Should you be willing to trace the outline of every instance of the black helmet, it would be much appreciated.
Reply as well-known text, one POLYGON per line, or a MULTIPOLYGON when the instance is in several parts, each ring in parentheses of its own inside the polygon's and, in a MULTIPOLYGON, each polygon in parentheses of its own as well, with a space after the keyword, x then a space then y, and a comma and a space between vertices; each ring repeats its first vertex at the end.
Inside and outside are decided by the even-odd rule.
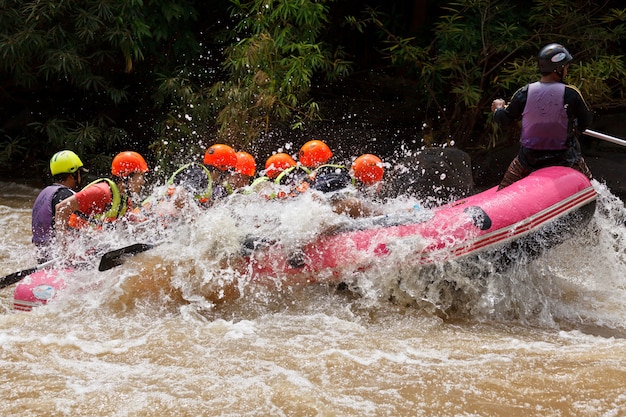
POLYGON ((573 60, 571 55, 566 48, 559 44, 555 43, 551 43, 543 47, 538 54, 538 61, 540 72, 544 74, 555 72, 559 72, 564 66, 573 60))
POLYGON ((316 171, 313 188, 324 193, 335 191, 348 187, 351 183, 351 178, 348 169, 344 167, 338 167, 328 166, 320 168, 316 171))

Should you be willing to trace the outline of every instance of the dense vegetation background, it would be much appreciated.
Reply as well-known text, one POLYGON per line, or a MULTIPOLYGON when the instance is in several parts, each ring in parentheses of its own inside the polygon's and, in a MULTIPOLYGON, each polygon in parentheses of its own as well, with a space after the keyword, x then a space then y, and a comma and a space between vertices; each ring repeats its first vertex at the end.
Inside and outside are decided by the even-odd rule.
POLYGON ((575 57, 567 82, 577 85, 598 115, 626 108, 624 42, 626 38, 626 10, 622 1, 544 0, 389 1, 373 0, 85 0, 0 1, 0 175, 7 177, 38 177, 46 170, 49 157, 60 148, 74 149, 95 173, 107 173, 111 157, 119 150, 133 149, 144 153, 158 174, 166 175, 176 164, 199 159, 208 145, 220 141, 257 155, 260 164, 277 148, 295 152, 305 140, 318 137, 329 142, 340 156, 355 156, 367 150, 388 158, 401 147, 454 146, 470 152, 495 148, 516 139, 514 132, 500 132, 490 121, 490 102, 497 97, 510 97, 519 86, 537 79, 536 55, 541 46, 551 42, 562 42, 575 57))

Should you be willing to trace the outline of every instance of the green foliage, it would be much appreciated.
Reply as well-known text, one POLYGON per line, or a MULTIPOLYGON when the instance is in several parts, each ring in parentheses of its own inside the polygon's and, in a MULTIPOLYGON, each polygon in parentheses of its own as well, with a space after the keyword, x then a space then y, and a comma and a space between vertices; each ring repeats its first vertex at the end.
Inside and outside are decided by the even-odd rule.
POLYGON ((6 120, 19 119, 22 123, 14 126, 4 121, 5 139, 0 146, 1 152, 7 160, 46 158, 60 147, 74 149, 86 160, 98 160, 94 155, 125 146, 147 148, 147 144, 131 142, 130 137, 134 136, 121 117, 131 104, 137 105, 138 94, 145 94, 156 69, 164 70, 184 55, 191 56, 198 51, 189 23, 197 17, 192 0, 155 0, 148 2, 137 0, 77 0, 73 1, 53 0, 22 1, 4 0, 0 2, 0 96, 6 120), (30 146, 27 150, 15 145, 25 136, 30 146), (43 155, 33 155, 37 151, 43 155))
POLYGON ((5 165, 10 163, 11 159, 18 155, 26 153, 28 149, 26 138, 22 136, 16 137, 4 136, 4 145, 0 153, 0 164, 5 165))
POLYGON ((4 103, 16 103, 16 97, 28 96, 21 105, 13 106, 8 117, 23 118, 22 129, 6 130, 7 137, 0 149, 7 160, 48 158, 52 148, 65 147, 75 150, 85 159, 96 160, 95 154, 112 152, 121 147, 152 151, 158 165, 157 170, 167 171, 177 164, 198 158, 211 140, 219 139, 242 147, 274 123, 286 122, 298 127, 319 116, 319 108, 310 96, 310 90, 318 74, 333 80, 348 73, 349 64, 320 40, 328 23, 328 1, 223 1, 163 0, 144 1, 48 0, 30 1, 0 0, 0 95, 4 103), (217 41, 216 35, 228 21, 229 14, 234 18, 226 43, 217 41), (25 149, 18 146, 24 136, 34 147, 25 149), (44 155, 26 155, 36 148, 44 155), (199 16, 203 17, 202 24, 191 25, 199 16))
POLYGON ((267 131, 273 122, 289 122, 294 128, 319 117, 318 106, 309 96, 314 76, 320 74, 331 80, 344 76, 349 72, 349 62, 342 59, 341 51, 332 51, 328 45, 318 39, 328 24, 329 5, 327 0, 257 0, 249 1, 231 0, 233 5, 232 12, 236 25, 230 36, 236 41, 226 48, 224 66, 228 75, 227 79, 214 85, 211 91, 219 111, 217 118, 220 135, 225 141, 243 146, 253 140, 263 131, 267 131))
POLYGON ((315 87, 347 76, 353 70, 338 43, 344 41, 349 27, 337 23, 342 19, 366 35, 345 47, 355 47, 365 71, 380 44, 355 45, 371 41, 369 29, 376 28, 377 39, 383 39, 393 75, 416 78, 421 96, 419 106, 429 141, 454 143, 461 148, 495 146, 500 138, 489 120, 489 105, 494 97, 510 97, 516 89, 538 77, 535 54, 546 42, 563 42, 575 56, 567 80, 579 87, 594 109, 626 107, 624 48, 626 9, 616 0, 593 1, 587 0, 460 0, 423 3, 436 4, 441 15, 421 32, 407 34, 399 3, 368 0, 362 4, 378 4, 390 11, 392 17, 366 6, 363 16, 342 16, 349 3, 330 0, 119 0, 0 0, 0 158, 4 172, 45 161, 59 148, 75 149, 92 167, 106 172, 111 154, 123 148, 152 152, 150 163, 165 176, 175 165, 200 158, 210 141, 222 141, 243 149, 274 127, 308 128, 321 118, 315 87))
POLYGON ((607 8, 605 1, 533 0, 529 9, 527 1, 460 0, 447 3, 433 27, 433 36, 425 41, 395 35, 385 28, 381 14, 369 8, 361 19, 347 19, 361 30, 368 24, 376 26, 386 34, 387 45, 386 52, 393 65, 399 68, 411 68, 419 78, 424 94, 425 120, 434 128, 440 143, 453 141, 462 148, 494 146, 496 130, 486 123, 490 118, 490 103, 496 97, 509 97, 524 84, 537 80, 539 76, 536 60, 537 51, 548 42, 561 42, 574 54, 575 60, 570 69, 568 81, 579 87, 587 100, 596 109, 626 106, 623 43, 625 39, 626 9, 607 8))
POLYGON ((104 152, 112 150, 123 143, 127 140, 126 132, 120 129, 109 127, 113 122, 109 119, 104 117, 87 122, 71 122, 66 120, 54 119, 47 119, 46 123, 36 122, 31 123, 30 126, 36 132, 46 136, 49 142, 49 146, 55 149, 71 148, 81 155, 86 155, 100 144, 105 146, 104 148, 100 147, 104 152))

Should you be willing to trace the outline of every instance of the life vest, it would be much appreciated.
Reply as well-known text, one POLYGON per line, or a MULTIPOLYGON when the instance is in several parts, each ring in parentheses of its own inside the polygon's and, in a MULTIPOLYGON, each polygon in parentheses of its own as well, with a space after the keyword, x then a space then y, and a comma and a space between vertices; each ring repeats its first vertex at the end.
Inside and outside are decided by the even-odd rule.
POLYGON ((290 187, 290 191, 280 191, 271 197, 274 198, 281 198, 294 197, 304 192, 309 189, 311 181, 310 177, 311 173, 311 170, 301 165, 296 165, 283 170, 274 180, 274 184, 290 187))
POLYGON ((217 184, 213 187, 212 192, 211 199, 216 201, 227 197, 231 194, 233 193, 233 189, 231 185, 227 182, 226 181, 220 184, 217 184))
POLYGON ((244 187, 244 193, 249 194, 261 188, 263 183, 264 184, 270 181, 270 178, 266 176, 262 176, 253 180, 251 184, 247 187, 244 187))
MULTIPOLYGON (((195 163, 189 163, 181 167, 173 173, 167 182, 167 185, 171 187, 168 190, 168 195, 172 194, 174 190, 173 186, 176 179, 178 175, 184 174, 185 171, 189 171, 190 168, 195 168, 201 170, 200 173, 206 175, 207 181, 207 185, 205 189, 198 193, 194 194, 194 198, 201 203, 208 203, 212 195, 213 187, 211 175, 208 169, 203 165, 195 163)), ((199 180, 198 178, 190 178, 190 181, 199 180)))
POLYGON ((74 193, 74 191, 67 187, 59 184, 53 184, 43 189, 34 202, 32 213, 32 242, 37 245, 43 245, 49 243, 53 236, 53 224, 55 209, 52 205, 54 197, 60 189, 66 189, 74 193))
POLYGON ((540 150, 564 150, 569 147, 567 142, 568 118, 564 103, 565 89, 565 84, 556 82, 550 83, 534 82, 529 85, 526 104, 523 112, 521 142, 525 148, 540 150))
POLYGON ((274 183, 281 185, 288 185, 293 184, 302 180, 305 178, 308 178, 311 173, 311 170, 301 165, 295 165, 284 170, 275 178, 274 183))
POLYGON ((261 176, 254 179, 251 184, 242 188, 238 190, 241 194, 246 195, 257 193, 262 196, 269 200, 270 199, 276 198, 275 187, 274 188, 275 183, 267 176, 261 176))
POLYGON ((72 214, 68 222, 68 226, 75 229, 78 229, 87 225, 91 225, 95 227, 100 227, 104 224, 113 222, 124 216, 129 207, 128 197, 121 195, 121 194, 115 182, 107 178, 102 178, 94 181, 87 185, 85 189, 97 183, 106 182, 109 186, 112 194, 112 198, 110 206, 108 210, 104 212, 90 216, 77 212, 72 214))
POLYGON ((226 191, 228 195, 230 195, 234 193, 235 191, 232 186, 229 182, 226 181, 222 183, 222 185, 226 191))

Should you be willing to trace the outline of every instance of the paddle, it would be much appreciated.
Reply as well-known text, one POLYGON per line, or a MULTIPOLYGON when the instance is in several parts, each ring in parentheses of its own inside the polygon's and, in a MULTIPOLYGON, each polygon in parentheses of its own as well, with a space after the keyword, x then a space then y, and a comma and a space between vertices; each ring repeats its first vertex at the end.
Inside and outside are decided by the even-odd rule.
POLYGON ((18 282, 27 276, 39 270, 56 262, 58 259, 53 259, 43 263, 34 267, 16 272, 8 275, 0 279, 0 289, 4 288, 18 282))
POLYGON ((626 140, 621 139, 605 134, 591 130, 587 129, 583 132, 583 134, 600 139, 616 144, 623 146, 626 146, 626 140))
POLYGON ((102 257, 98 269, 100 271, 106 271, 112 268, 120 265, 124 262, 123 258, 127 256, 132 256, 146 251, 156 246, 156 244, 137 243, 122 248, 105 253, 102 257))
MULTIPOLYGON (((137 243, 129 246, 105 253, 102 257, 99 266, 99 271, 105 271, 122 264, 124 256, 131 256, 148 250, 157 245, 154 244, 137 243)), ((0 289, 7 287, 20 281, 27 276, 39 270, 51 265, 57 261, 57 259, 53 259, 39 265, 10 274, 0 279, 0 289)))

